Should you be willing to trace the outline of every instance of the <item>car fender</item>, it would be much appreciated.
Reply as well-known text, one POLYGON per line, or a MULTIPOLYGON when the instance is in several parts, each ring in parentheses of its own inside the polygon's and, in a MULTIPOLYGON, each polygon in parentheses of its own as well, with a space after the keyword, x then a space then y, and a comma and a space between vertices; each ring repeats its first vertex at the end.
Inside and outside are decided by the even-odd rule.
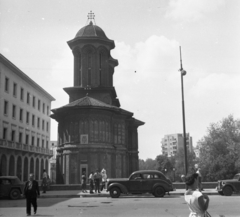
POLYGON ((123 185, 119 183, 111 183, 108 187, 107 191, 110 191, 112 189, 110 188, 117 187, 121 190, 122 193, 127 194, 128 192, 127 188, 123 185))
POLYGON ((152 189, 153 191, 156 187, 160 187, 164 188, 164 189, 166 192, 168 188, 167 188, 165 183, 159 184, 161 183, 157 183, 153 185, 153 189, 152 189))
POLYGON ((229 183, 226 183, 222 188, 222 189, 227 186, 231 187, 235 193, 237 190, 235 186, 229 183))

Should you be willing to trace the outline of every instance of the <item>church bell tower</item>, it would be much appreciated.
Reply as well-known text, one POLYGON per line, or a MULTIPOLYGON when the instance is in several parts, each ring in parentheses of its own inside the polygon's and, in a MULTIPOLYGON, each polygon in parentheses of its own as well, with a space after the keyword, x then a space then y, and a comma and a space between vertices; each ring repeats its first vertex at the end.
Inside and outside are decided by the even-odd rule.
POLYGON ((78 31, 74 39, 67 42, 72 51, 74 59, 74 76, 73 87, 65 88, 64 89, 70 96, 70 102, 74 101, 85 96, 87 92, 89 96, 102 101, 108 104, 120 107, 120 104, 116 94, 115 88, 113 86, 113 81, 114 67, 118 65, 118 61, 112 58, 110 52, 115 46, 115 44, 113 40, 108 39, 104 32, 101 28, 94 24, 94 15, 91 11, 88 15, 88 25, 85 26, 78 31))

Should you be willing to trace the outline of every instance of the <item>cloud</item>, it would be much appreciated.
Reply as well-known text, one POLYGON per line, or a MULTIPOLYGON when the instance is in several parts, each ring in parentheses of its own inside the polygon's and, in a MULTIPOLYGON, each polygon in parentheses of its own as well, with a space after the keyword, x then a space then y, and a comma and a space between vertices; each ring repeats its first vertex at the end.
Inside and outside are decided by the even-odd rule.
POLYGON ((198 20, 202 18, 208 13, 217 11, 219 8, 225 5, 225 0, 171 0, 169 3, 169 8, 166 13, 166 17, 169 17, 175 20, 191 21, 195 21, 198 20))
MULTIPOLYGON (((136 43, 133 47, 127 45, 123 42, 116 42, 116 48, 112 52, 112 56, 119 60, 119 66, 115 68, 116 73, 127 73, 129 78, 135 77, 134 82, 140 82, 144 81, 149 78, 153 79, 165 78, 170 75, 166 72, 174 69, 174 65, 177 64, 179 52, 179 43, 175 40, 171 40, 163 36, 159 36, 153 35, 148 38, 145 42, 140 42, 136 43)), ((120 77, 116 80, 117 84, 122 83, 122 79, 126 78, 123 76, 118 76, 120 77)))
POLYGON ((221 97, 224 93, 235 92, 240 92, 240 85, 239 87, 240 80, 240 76, 238 75, 237 75, 233 78, 231 74, 231 78, 228 74, 220 73, 221 74, 216 73, 212 73, 212 74, 207 75, 204 77, 199 78, 196 84, 196 85, 193 86, 191 90, 191 94, 195 97, 201 97, 207 95, 221 95, 221 97), (223 94, 218 94, 221 93, 223 94))

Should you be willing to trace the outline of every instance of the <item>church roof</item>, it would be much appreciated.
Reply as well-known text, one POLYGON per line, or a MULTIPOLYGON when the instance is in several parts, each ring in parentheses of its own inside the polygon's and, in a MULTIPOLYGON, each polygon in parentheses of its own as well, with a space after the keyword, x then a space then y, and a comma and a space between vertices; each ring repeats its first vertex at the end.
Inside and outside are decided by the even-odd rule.
POLYGON ((128 115, 132 115, 134 114, 130 112, 113 105, 107 104, 99 100, 92 98, 88 96, 84 96, 86 97, 81 98, 66 105, 56 109, 52 109, 52 112, 55 113, 59 111, 62 111, 71 108, 84 108, 93 107, 98 108, 109 109, 117 111, 128 115))
POLYGON ((76 35, 75 38, 82 37, 99 37, 104 39, 108 39, 105 34, 103 30, 98 26, 97 25, 93 25, 92 20, 90 23, 79 30, 76 35))

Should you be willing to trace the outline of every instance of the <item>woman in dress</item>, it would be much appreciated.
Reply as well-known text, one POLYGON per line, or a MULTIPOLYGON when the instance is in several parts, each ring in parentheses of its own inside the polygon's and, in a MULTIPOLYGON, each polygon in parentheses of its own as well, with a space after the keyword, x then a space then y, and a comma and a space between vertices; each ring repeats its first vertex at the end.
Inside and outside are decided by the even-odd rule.
POLYGON ((187 202, 190 212, 190 213, 189 217, 201 217, 210 216, 208 212, 207 211, 209 204, 209 197, 205 194, 201 193, 198 189, 197 191, 198 185, 198 175, 199 174, 195 173, 191 175, 187 175, 185 178, 185 182, 187 186, 187 189, 185 193, 185 201, 187 202))

